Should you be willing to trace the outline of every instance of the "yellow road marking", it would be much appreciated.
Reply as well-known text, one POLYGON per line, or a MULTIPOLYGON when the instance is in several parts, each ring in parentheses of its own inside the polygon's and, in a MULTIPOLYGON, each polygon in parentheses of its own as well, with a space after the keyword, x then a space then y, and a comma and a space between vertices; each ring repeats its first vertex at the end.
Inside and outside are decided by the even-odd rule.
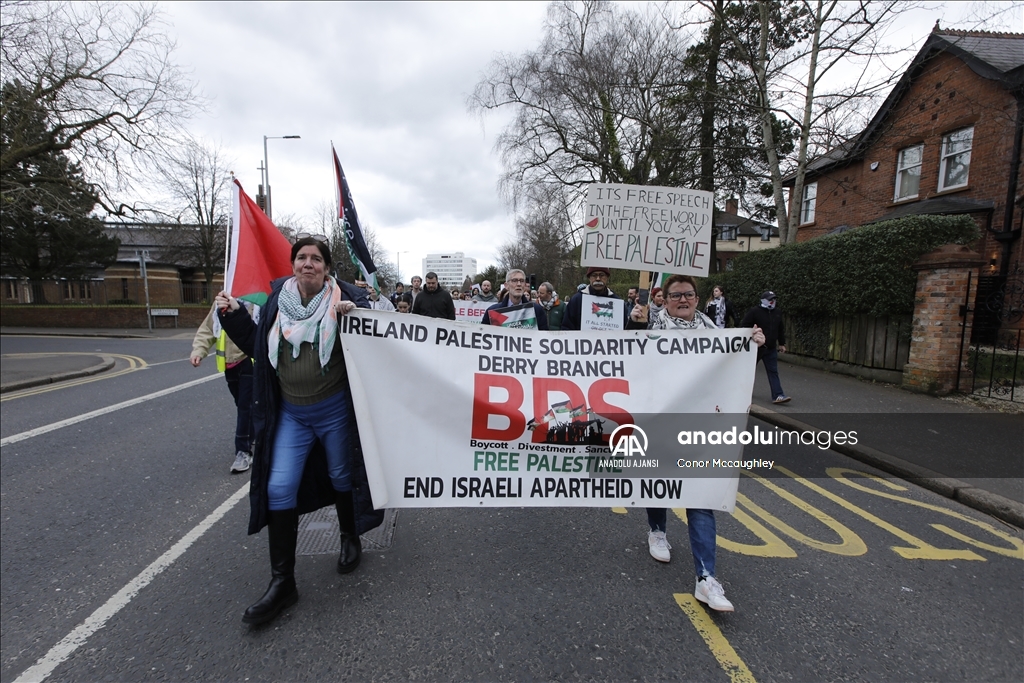
POLYGON ((814 491, 908 543, 912 547, 898 546, 889 546, 892 550, 905 559, 950 560, 954 559, 980 561, 987 561, 985 558, 969 550, 949 549, 936 547, 883 520, 832 492, 800 476, 780 465, 776 465, 775 469, 792 478, 802 485, 814 491))
POLYGON ((131 373, 148 367, 146 361, 136 356, 120 354, 102 353, 69 352, 65 353, 31 353, 5 354, 6 357, 38 357, 68 355, 79 355, 102 356, 123 360, 128 363, 128 367, 115 371, 78 379, 64 381, 9 393, 0 398, 0 402, 31 396, 102 380, 109 379, 131 373))
POLYGON ((762 508, 742 494, 737 493, 737 500, 766 522, 794 540, 816 549, 844 556, 857 556, 865 554, 868 548, 861 538, 853 531, 829 515, 772 482, 755 474, 744 472, 744 474, 754 479, 777 495, 814 518, 833 531, 840 537, 840 543, 831 543, 811 538, 795 529, 762 508))
MULTIPOLYGON (((732 514, 733 518, 744 526, 756 536, 764 542, 760 545, 742 543, 725 538, 719 533, 717 537, 717 546, 726 550, 749 556, 760 557, 795 558, 798 554, 778 536, 755 519, 746 513, 737 506, 732 514)), ((685 508, 673 508, 673 513, 686 525, 685 508)))
POLYGON ((942 524, 931 524, 932 527, 961 541, 987 551, 1013 558, 1024 560, 1024 542, 984 522, 979 521, 950 509, 872 489, 848 479, 846 475, 862 476, 879 483, 893 490, 906 492, 907 488, 886 480, 876 475, 846 468, 827 468, 826 473, 841 483, 861 491, 884 498, 905 503, 944 514, 987 531, 1009 544, 1011 548, 997 546, 969 537, 942 524))
POLYGON ((613 507, 612 506, 611 511, 618 514, 628 514, 628 510, 624 507, 613 507))
POLYGON ((755 679, 748 668, 697 599, 691 594, 675 593, 674 597, 677 603, 687 616, 718 662, 733 683, 755 683, 755 679))

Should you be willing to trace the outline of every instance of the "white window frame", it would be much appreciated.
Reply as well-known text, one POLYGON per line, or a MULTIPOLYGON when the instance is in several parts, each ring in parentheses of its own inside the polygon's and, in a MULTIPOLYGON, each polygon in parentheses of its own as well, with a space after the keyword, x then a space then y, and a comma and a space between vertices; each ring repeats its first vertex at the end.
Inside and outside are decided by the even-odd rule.
POLYGON ((804 186, 800 209, 800 225, 805 225, 815 222, 817 183, 815 182, 804 186))
POLYGON ((971 158, 971 154, 973 147, 973 126, 969 126, 943 135, 941 150, 938 184, 938 191, 943 191, 967 186, 969 182, 969 173, 971 158), (955 185, 944 185, 947 168, 951 159, 962 155, 966 155, 967 174, 963 182, 955 185), (966 131, 970 131, 970 137, 969 146, 965 149, 959 149, 951 152, 948 148, 953 136, 966 131))
POLYGON ((917 198, 920 192, 920 186, 921 172, 923 164, 923 142, 901 149, 898 153, 894 197, 894 201, 900 201, 917 198), (901 192, 904 188, 904 178, 912 174, 913 169, 917 169, 918 189, 914 194, 907 194, 901 196, 901 192), (906 164, 905 156, 909 152, 916 149, 920 151, 919 157, 916 164, 906 164))

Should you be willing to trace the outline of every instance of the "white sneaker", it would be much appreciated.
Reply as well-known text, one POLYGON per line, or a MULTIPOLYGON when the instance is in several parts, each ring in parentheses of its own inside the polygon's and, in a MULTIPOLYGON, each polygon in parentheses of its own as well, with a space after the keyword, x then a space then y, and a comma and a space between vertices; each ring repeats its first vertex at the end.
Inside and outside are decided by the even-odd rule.
POLYGON ((232 474, 245 472, 250 469, 251 463, 251 456, 243 451, 238 451, 231 468, 231 472, 232 474))
POLYGON ((651 556, 658 561, 666 563, 670 561, 670 552, 671 546, 667 540, 666 533, 662 531, 651 531, 649 534, 649 548, 651 556))
POLYGON ((725 597, 722 585, 713 577, 707 576, 703 580, 697 579, 694 595, 698 600, 708 605, 711 609, 722 612, 734 612, 734 605, 725 597))

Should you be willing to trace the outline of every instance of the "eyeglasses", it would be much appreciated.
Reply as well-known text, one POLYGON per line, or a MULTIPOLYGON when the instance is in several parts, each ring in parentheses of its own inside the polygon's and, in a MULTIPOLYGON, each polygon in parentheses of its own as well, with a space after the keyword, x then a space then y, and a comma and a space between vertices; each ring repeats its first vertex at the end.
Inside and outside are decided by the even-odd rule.
POLYGON ((524 278, 515 278, 508 280, 509 283, 514 284, 522 284, 526 283, 527 280, 524 278))
POLYGON ((311 238, 317 241, 325 244, 328 242, 328 238, 324 235, 320 234, 313 234, 305 232, 301 232, 295 234, 296 241, 308 238, 311 238))
POLYGON ((667 298, 674 301, 678 301, 684 297, 688 300, 694 299, 697 296, 695 291, 689 290, 691 291, 679 292, 673 292, 668 294, 667 298))

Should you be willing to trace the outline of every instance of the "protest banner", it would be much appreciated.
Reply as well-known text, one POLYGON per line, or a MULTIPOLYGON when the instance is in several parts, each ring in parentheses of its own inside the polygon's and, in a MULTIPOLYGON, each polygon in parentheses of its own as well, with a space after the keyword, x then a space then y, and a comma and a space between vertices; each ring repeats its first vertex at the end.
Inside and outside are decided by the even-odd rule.
POLYGON ((483 316, 491 304, 466 301, 454 301, 456 320, 466 322, 481 323, 483 316))
POLYGON ((598 183, 588 185, 580 265, 655 271, 704 277, 709 274, 710 251, 714 198, 711 192, 681 188, 598 183))
POLYGON ((613 299, 605 297, 598 297, 584 293, 582 299, 580 324, 581 330, 598 331, 609 331, 622 330, 624 326, 624 301, 620 299, 613 299))
POLYGON ((693 507, 732 511, 742 459, 742 437, 753 387, 756 352, 749 329, 684 331, 550 332, 493 327, 359 310, 341 318, 340 333, 367 472, 375 507, 495 507, 552 506, 693 507), (398 418, 393 411, 394 396, 419 395, 398 418))

